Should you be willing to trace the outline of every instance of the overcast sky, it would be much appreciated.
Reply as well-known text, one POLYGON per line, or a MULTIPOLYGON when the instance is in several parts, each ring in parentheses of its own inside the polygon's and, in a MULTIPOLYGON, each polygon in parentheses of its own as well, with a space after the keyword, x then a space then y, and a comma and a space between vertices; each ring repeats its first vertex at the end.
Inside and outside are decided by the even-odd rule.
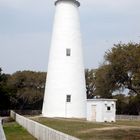
MULTIPOLYGON (((54 14, 55 10, 54 1, 52 0, 0 0, 0 65, 5 73, 11 73, 22 70, 47 71, 48 55, 50 44, 51 34, 54 14)), ((131 41, 136 42, 140 42, 140 0, 80 0, 82 6, 79 8, 81 21, 81 30, 83 38, 83 46, 84 54, 85 68, 96 68, 103 62, 103 58, 105 51, 109 50, 113 45, 113 44, 121 42, 126 43, 131 41)))

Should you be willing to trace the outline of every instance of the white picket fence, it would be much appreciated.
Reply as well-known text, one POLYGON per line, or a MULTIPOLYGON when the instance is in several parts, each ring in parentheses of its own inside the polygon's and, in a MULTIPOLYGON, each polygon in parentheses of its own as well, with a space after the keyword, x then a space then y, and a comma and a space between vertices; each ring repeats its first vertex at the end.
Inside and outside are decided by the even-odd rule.
POLYGON ((140 115, 116 115, 116 120, 140 120, 140 115))
POLYGON ((3 130, 2 123, 2 119, 0 117, 0 140, 6 140, 5 134, 3 130))
POLYGON ((81 140, 79 139, 78 139, 69 135, 63 133, 48 127, 39 123, 29 119, 16 113, 13 110, 12 112, 11 110, 10 115, 14 120, 15 118, 15 121, 25 128, 29 133, 39 140, 81 140))

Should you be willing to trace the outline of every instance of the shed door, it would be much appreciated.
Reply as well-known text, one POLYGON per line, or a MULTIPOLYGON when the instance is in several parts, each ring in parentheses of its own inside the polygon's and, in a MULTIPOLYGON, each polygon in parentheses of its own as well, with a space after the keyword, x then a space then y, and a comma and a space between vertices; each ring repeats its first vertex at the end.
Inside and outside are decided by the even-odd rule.
POLYGON ((92 115, 91 118, 92 116, 92 121, 96 121, 96 105, 92 105, 92 109, 91 107, 92 111, 92 115))

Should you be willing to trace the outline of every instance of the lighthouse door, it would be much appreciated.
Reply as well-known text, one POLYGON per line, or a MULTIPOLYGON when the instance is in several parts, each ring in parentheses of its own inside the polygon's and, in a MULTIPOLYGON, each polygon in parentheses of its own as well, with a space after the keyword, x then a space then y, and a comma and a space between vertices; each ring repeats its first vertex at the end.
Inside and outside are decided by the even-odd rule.
POLYGON ((91 117, 92 121, 96 121, 96 105, 92 105, 91 109, 92 113, 92 117, 91 115, 92 119, 91 117))

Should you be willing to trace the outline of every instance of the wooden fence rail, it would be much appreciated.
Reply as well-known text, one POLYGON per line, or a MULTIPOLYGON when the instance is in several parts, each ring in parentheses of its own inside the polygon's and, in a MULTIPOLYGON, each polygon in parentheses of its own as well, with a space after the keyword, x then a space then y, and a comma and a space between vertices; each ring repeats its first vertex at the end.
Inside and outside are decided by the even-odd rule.
POLYGON ((140 116, 138 115, 116 115, 116 120, 140 120, 140 116))

